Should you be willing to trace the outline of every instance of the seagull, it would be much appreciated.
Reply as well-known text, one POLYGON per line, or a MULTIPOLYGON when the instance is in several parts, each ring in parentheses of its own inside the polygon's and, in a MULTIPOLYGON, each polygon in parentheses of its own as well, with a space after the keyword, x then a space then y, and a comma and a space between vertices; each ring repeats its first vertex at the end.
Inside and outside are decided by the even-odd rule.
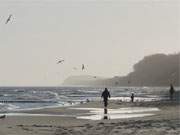
POLYGON ((7 19, 5 24, 7 24, 10 20, 12 16, 12 14, 10 14, 8 18, 9 19, 7 19))
POLYGON ((85 68, 84 64, 82 64, 82 70, 86 69, 85 68))
POLYGON ((64 62, 64 60, 60 60, 56 63, 59 64, 61 63, 64 62))

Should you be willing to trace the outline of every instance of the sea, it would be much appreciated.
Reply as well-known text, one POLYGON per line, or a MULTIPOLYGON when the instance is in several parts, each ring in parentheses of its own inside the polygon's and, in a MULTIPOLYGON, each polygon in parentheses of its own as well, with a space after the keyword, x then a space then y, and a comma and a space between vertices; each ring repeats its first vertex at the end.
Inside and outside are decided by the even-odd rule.
MULTIPOLYGON (((10 113, 16 111, 25 110, 29 110, 42 108, 61 107, 68 106, 72 106, 78 104, 82 104, 86 102, 93 101, 102 100, 101 98, 101 94, 104 89, 105 88, 99 87, 0 87, 0 113, 10 113)), ((110 100, 118 100, 124 102, 129 102, 130 100, 131 93, 135 93, 135 101, 138 102, 144 101, 145 102, 160 100, 167 100, 169 97, 169 87, 111 87, 107 89, 110 91, 111 96, 110 100)), ((176 87, 175 90, 180 91, 180 87, 176 87)))

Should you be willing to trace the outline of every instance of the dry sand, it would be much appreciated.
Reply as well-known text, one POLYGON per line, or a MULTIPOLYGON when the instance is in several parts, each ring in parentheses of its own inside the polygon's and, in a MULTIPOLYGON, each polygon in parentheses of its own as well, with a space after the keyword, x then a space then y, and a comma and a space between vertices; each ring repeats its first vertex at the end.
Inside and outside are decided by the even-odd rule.
MULTIPOLYGON (((111 101, 109 104, 109 108, 116 109, 114 108, 133 107, 158 107, 161 111, 152 112, 156 115, 146 117, 130 118, 126 119, 100 120, 95 121, 91 120, 77 119, 73 116, 77 115, 81 116, 85 112, 89 112, 87 111, 77 110, 73 109, 69 109, 69 107, 64 107, 43 109, 27 111, 23 111, 23 113, 40 114, 66 115, 69 117, 61 116, 18 116, 8 116, 4 119, 0 119, 0 135, 101 135, 99 134, 106 135, 132 135, 130 134, 137 135, 180 135, 180 104, 177 102, 165 101, 159 102, 155 101, 151 102, 124 103, 116 101, 111 101)), ((102 102, 91 102, 89 103, 73 106, 75 108, 82 107, 89 108, 87 107, 93 108, 97 108, 102 107, 102 102)))

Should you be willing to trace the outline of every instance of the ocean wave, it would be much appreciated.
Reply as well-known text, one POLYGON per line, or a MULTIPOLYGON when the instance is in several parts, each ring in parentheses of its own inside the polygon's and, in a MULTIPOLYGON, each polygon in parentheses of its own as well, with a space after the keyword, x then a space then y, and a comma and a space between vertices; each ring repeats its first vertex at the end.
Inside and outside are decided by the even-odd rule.
MULTIPOLYGON (((99 100, 101 96, 101 91, 102 93, 103 89, 97 88, 93 88, 87 87, 89 88, 81 87, 83 88, 71 87, 28 87, 12 88, 14 87, 6 88, 1 88, 0 86, 0 111, 9 111, 22 109, 37 108, 43 107, 58 106, 67 106, 77 104, 83 102, 85 102, 87 99, 92 100, 99 100)), ((130 99, 131 92, 135 92, 135 100, 142 101, 150 101, 163 98, 167 98, 169 88, 161 88, 157 87, 153 88, 149 87, 148 88, 138 87, 117 87, 115 88, 109 88, 112 98, 110 99, 115 99, 129 101, 130 99)))

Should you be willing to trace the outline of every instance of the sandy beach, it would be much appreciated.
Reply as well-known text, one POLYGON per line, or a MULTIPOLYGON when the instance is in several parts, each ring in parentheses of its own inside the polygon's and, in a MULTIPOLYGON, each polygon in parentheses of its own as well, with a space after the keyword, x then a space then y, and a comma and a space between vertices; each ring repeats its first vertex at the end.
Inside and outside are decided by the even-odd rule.
POLYGON ((0 135, 180 135, 180 22, 180 0, 0 0, 0 135))
MULTIPOLYGON (((180 135, 180 106, 179 102, 175 101, 167 101, 139 102, 131 103, 125 102, 127 103, 116 101, 110 101, 109 106, 109 110, 113 109, 115 110, 119 108, 131 108, 131 110, 134 108, 144 107, 147 108, 158 108, 158 111, 149 111, 143 113, 149 113, 154 114, 148 116, 127 118, 111 119, 111 112, 109 115, 110 119, 104 120, 102 116, 102 119, 99 120, 81 119, 77 117, 83 115, 90 116, 89 110, 83 109, 81 108, 101 108, 101 112, 103 112, 102 106, 102 102, 96 101, 87 103, 73 106, 69 107, 61 107, 31 110, 27 111, 23 111, 16 113, 7 115, 7 117, 3 119, 0 119, 0 135, 97 135, 101 134, 106 135, 128 135, 132 134, 137 135, 141 134, 144 135, 180 135)), ((126 115, 132 114, 133 112, 128 112, 126 115)), ((134 113, 138 114, 141 112, 134 112, 134 113)), ((122 112, 120 116, 124 115, 122 112)), ((97 115, 101 115, 101 113, 97 115)))

